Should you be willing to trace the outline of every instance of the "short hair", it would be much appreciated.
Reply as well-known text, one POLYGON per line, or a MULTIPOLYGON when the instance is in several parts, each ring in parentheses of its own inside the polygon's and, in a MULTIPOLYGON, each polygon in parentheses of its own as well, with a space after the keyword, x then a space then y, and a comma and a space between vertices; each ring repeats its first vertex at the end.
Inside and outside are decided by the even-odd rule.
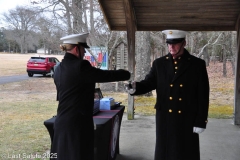
POLYGON ((61 50, 64 51, 68 51, 72 49, 77 45, 73 44, 61 44, 60 47, 61 50))

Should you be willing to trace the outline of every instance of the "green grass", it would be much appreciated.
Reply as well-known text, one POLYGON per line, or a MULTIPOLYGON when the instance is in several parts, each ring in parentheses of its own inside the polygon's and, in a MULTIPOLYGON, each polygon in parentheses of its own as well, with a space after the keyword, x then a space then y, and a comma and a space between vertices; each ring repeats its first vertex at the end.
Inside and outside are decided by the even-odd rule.
MULTIPOLYGON (((135 96, 135 102, 134 100, 135 110, 135 114, 148 115, 155 115, 155 111, 154 106, 156 102, 156 98, 152 96, 153 97, 139 96, 135 96)), ((211 104, 210 102, 209 109, 209 118, 216 118, 220 119, 222 118, 224 119, 228 118, 232 118, 233 114, 233 105, 219 104, 211 104)), ((104 95, 106 96, 110 96, 114 97, 116 101, 124 102, 123 103, 123 105, 127 106, 127 94, 122 93, 118 94, 113 92, 114 93, 109 93, 104 95)), ((228 91, 228 92, 232 93, 230 88, 230 91, 228 91)), ((225 92, 227 91, 225 90, 221 90, 225 92)), ((126 111, 128 109, 125 109, 125 113, 126 111)))
POLYGON ((135 112, 136 114, 149 115, 155 115, 155 111, 154 107, 156 100, 156 98, 154 97, 138 96, 136 97, 135 98, 135 112))
MULTIPOLYGON (((154 106, 157 98, 153 97, 137 96, 139 97, 135 97, 135 113, 145 115, 155 115, 155 111, 154 106)), ((233 105, 215 104, 210 104, 209 107, 209 118, 232 118, 233 114, 233 105)))
MULTIPOLYGON (((49 134, 46 128, 43 124, 43 122, 51 117, 56 114, 56 110, 57 102, 54 100, 45 101, 32 100, 22 102, 7 102, 1 103, 0 134, 0 155, 7 154, 11 155, 24 154, 28 155, 33 154, 37 154, 41 155, 50 149, 50 139, 49 134)), ((147 97, 142 96, 138 97, 135 97, 135 104, 136 108, 135 110, 136 114, 151 115, 155 115, 154 103, 155 105, 155 97, 147 97)), ((224 106, 210 105, 209 114, 209 118, 231 118, 233 111, 233 106, 224 106)), ((119 99, 126 99, 127 95, 123 94, 120 94, 119 99)))
MULTIPOLYGON (((24 154, 29 155, 34 154, 42 155, 50 149, 50 136, 43 122, 56 114, 57 106, 57 102, 55 101, 56 95, 55 87, 51 78, 36 78, 29 81, 17 82, 4 85, 0 85, 0 153, 0 160, 5 160, 1 155, 6 154, 13 155, 24 154), (45 88, 41 87, 45 86, 45 88)), ((135 96, 135 114, 148 115, 155 115, 155 111, 154 106, 156 101, 156 97, 135 96)), ((233 105, 224 105, 217 101, 215 103, 211 103, 209 110, 209 118, 231 118, 233 111, 233 105)), ((102 91, 105 97, 114 97, 115 100, 120 102, 127 107, 127 103, 128 97, 127 93, 106 92, 102 91)), ((232 92, 219 89, 217 92, 232 92)), ((33 160, 40 160, 38 157, 33 160)))
POLYGON ((221 92, 223 94, 230 94, 234 93, 234 88, 226 87, 228 86, 222 87, 221 86, 217 88, 210 88, 212 89, 211 92, 221 92))
POLYGON ((222 105, 210 104, 209 111, 209 118, 216 118, 221 119, 232 118, 233 116, 233 106, 231 105, 222 105))
POLYGON ((46 120, 55 115, 56 111, 56 102, 54 101, 43 102, 35 101, 25 101, 27 102, 22 102, 14 103, 16 102, 8 103, 1 103, 1 112, 0 124, 1 128, 0 133, 0 155, 6 154, 11 155, 25 154, 28 155, 42 154, 46 152, 46 151, 50 149, 50 138, 47 130, 43 123, 46 120))

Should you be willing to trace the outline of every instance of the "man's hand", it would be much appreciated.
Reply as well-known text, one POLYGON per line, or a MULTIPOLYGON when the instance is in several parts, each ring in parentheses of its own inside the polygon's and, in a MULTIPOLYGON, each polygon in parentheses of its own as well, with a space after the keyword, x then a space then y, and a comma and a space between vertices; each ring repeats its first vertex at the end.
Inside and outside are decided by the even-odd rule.
POLYGON ((129 83, 127 84, 125 84, 125 88, 126 92, 129 92, 127 93, 131 94, 135 93, 136 89, 136 82, 134 81, 129 81, 129 83))
POLYGON ((194 127, 193 130, 194 133, 198 133, 198 134, 202 133, 205 129, 204 128, 194 127))

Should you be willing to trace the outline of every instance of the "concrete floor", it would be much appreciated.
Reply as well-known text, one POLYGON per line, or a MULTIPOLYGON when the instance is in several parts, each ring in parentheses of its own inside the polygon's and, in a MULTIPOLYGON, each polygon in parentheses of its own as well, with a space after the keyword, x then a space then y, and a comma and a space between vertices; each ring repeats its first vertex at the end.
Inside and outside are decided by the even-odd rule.
MULTIPOLYGON (((155 116, 145 116, 135 115, 134 120, 127 120, 126 114, 124 114, 121 127, 120 134, 120 153, 115 160, 154 160, 155 136, 155 116)), ((200 134, 200 144, 201 160, 240 160, 240 127, 232 124, 232 119, 209 119, 207 128, 204 132, 200 134)))

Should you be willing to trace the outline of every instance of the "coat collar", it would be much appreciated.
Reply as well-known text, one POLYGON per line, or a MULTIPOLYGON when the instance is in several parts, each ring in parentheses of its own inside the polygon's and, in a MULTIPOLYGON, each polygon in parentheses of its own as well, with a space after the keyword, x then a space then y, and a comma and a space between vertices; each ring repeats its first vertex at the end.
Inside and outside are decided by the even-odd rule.
POLYGON ((171 54, 169 52, 168 55, 166 57, 166 66, 165 64, 167 71, 168 69, 168 73, 172 78, 173 76, 172 82, 174 81, 184 73, 189 67, 191 63, 191 56, 187 50, 185 49, 184 48, 184 52, 182 56, 181 57, 181 62, 179 66, 178 66, 179 68, 176 74, 174 72, 173 63, 173 59, 171 54))
POLYGON ((64 60, 65 58, 68 59, 80 59, 78 58, 74 55, 70 53, 66 52, 64 56, 64 60))

